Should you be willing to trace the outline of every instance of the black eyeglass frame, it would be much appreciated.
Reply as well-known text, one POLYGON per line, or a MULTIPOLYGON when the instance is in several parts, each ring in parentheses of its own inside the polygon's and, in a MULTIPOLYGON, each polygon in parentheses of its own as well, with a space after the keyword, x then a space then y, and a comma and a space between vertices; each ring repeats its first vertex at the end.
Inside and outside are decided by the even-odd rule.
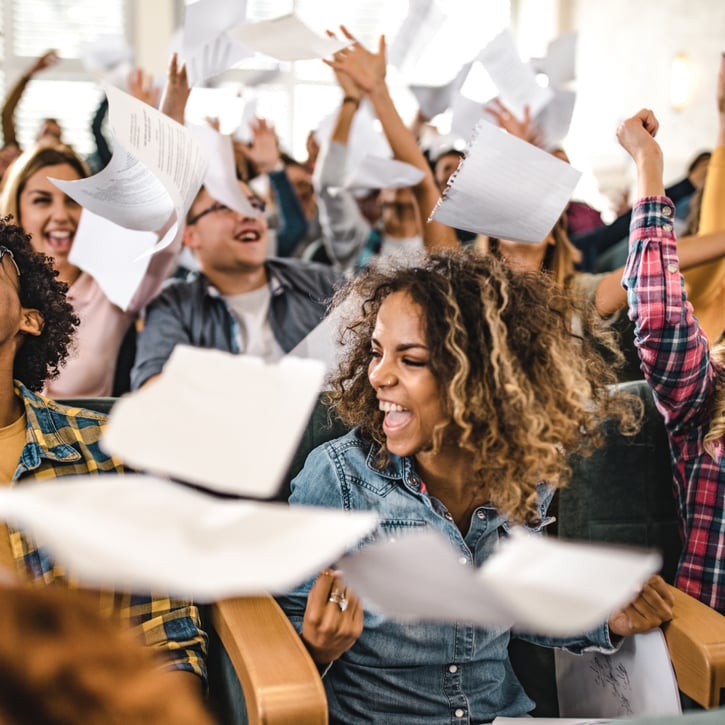
MULTIPOLYGON (((186 221, 187 225, 194 225, 202 218, 208 214, 220 211, 233 211, 229 206, 216 201, 186 221)), ((265 200, 257 196, 252 196, 246 197, 252 207, 257 211, 264 213, 266 206, 265 200)))

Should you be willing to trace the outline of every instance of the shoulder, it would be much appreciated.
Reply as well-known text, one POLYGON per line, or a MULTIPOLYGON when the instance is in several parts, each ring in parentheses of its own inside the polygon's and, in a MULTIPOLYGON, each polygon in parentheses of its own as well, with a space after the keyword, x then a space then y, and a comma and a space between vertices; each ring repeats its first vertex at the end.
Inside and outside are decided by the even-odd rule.
POLYGON ((271 258, 266 263, 269 271, 273 273, 282 283, 286 283, 292 286, 312 291, 330 291, 342 281, 342 276, 331 266, 294 258, 271 258))
POLYGON ((196 304, 198 300, 202 299, 207 295, 209 286, 206 278, 199 274, 192 274, 186 279, 171 279, 166 282, 163 288, 156 297, 151 300, 148 305, 149 310, 162 307, 192 305, 196 304))

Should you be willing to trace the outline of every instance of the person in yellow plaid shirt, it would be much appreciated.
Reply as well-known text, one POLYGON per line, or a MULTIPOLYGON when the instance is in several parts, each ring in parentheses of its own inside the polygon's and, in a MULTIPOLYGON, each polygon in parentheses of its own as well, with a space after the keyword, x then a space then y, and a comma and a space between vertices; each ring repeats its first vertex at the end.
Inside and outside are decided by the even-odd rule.
MULTIPOLYGON (((33 251, 24 232, 7 221, 0 221, 0 483, 19 486, 26 480, 51 480, 62 476, 84 474, 118 474, 124 470, 121 462, 103 452, 99 444, 106 416, 85 409, 62 406, 36 393, 58 370, 67 356, 78 320, 65 297, 65 286, 57 280, 49 260, 33 251)), ((141 640, 167 661, 161 665, 172 671, 180 686, 194 688, 200 697, 206 677, 205 665, 207 638, 201 627, 198 608, 187 602, 154 595, 99 592, 100 610, 133 628, 141 640)), ((48 555, 21 532, 0 523, 0 565, 11 570, 28 583, 74 585, 48 555)))

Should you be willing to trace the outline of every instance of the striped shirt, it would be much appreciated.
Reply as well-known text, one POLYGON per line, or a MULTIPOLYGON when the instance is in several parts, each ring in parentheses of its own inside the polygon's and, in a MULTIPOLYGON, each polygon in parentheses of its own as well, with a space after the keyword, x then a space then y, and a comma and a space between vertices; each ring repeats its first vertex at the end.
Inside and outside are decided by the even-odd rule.
POLYGON ((674 207, 667 197, 645 197, 638 202, 632 215, 629 256, 624 270, 623 283, 628 295, 629 315, 635 324, 637 346, 643 372, 652 389, 657 406, 664 416, 669 439, 674 478, 674 490, 683 544, 676 580, 677 587, 725 614, 725 462, 723 442, 718 440, 713 458, 704 450, 704 438, 709 429, 711 412, 720 367, 710 357, 709 343, 688 302, 679 266, 673 223, 674 207))
MULTIPOLYGON (((105 453, 99 445, 106 417, 93 411, 63 406, 32 392, 16 381, 15 393, 24 403, 27 422, 26 442, 13 478, 13 485, 20 485, 27 480, 50 480, 69 475, 119 474, 124 470, 121 462, 105 453)), ((131 627, 144 644, 159 650, 169 661, 169 669, 191 671, 206 680, 206 656, 207 638, 201 627, 198 608, 187 602, 157 595, 122 593, 106 591, 99 593, 101 611, 131 627)), ((21 531, 9 527, 11 546, 21 578, 37 583, 77 586, 49 556, 21 531)))

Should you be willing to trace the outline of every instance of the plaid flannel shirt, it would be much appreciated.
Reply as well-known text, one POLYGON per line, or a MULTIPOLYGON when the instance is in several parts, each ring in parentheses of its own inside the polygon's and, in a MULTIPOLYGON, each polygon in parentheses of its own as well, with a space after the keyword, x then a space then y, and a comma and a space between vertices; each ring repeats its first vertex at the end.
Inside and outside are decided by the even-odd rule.
MULTIPOLYGON (((16 381, 15 393, 24 402, 27 421, 26 441, 13 480, 14 485, 21 485, 24 480, 50 480, 69 475, 120 473, 124 470, 121 462, 105 453, 98 445, 106 418, 103 414, 78 408, 65 407, 32 392, 16 381)), ((159 649, 169 660, 169 669, 192 671, 206 681, 206 657, 207 637, 201 626, 197 607, 187 602, 164 596, 103 591, 99 593, 101 611, 131 627, 145 645, 159 649)), ((31 582, 77 586, 49 556, 20 531, 9 527, 11 546, 18 567, 31 582)))
POLYGON ((623 285, 627 291, 630 317, 635 322, 636 342, 644 374, 652 389, 657 406, 664 416, 669 439, 674 476, 674 488, 683 544, 676 580, 676 586, 725 614, 725 463, 723 441, 718 441, 714 458, 705 452, 703 442, 710 425, 711 405, 715 394, 719 368, 710 356, 708 340, 702 331, 687 298, 678 262, 676 241, 673 229, 674 206, 667 197, 645 197, 635 206, 631 222, 629 255, 623 277, 623 285))

